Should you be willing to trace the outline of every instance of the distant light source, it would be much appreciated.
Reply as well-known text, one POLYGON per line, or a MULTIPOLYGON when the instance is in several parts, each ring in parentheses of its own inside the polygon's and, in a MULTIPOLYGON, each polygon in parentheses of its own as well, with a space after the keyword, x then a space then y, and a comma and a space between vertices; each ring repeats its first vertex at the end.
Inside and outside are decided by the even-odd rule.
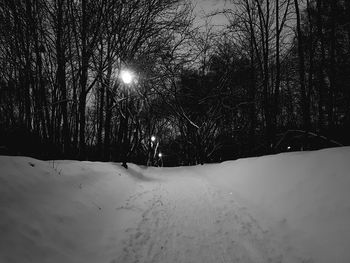
POLYGON ((287 149, 290 150, 292 148, 289 146, 287 146, 287 149))
POLYGON ((125 84, 129 84, 133 81, 134 77, 131 71, 127 70, 122 70, 120 73, 120 77, 125 84))
POLYGON ((153 142, 157 139, 156 138, 153 134, 151 137, 151 141, 153 142))
POLYGON ((161 158, 162 157, 162 153, 158 153, 158 157, 161 158))

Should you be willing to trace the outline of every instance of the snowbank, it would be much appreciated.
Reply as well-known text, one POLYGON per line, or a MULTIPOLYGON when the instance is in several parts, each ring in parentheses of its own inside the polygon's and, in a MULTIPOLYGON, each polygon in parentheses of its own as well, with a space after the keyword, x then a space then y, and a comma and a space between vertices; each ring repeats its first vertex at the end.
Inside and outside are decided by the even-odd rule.
POLYGON ((45 162, 25 157, 12 157, 0 156, 0 262, 103 262, 100 260, 106 258, 112 253, 118 253, 118 239, 124 237, 119 235, 127 224, 125 220, 131 220, 133 216, 127 216, 116 209, 134 191, 135 181, 130 177, 126 177, 119 165, 109 164, 69 161, 51 161, 45 162))
POLYGON ((342 147, 310 152, 302 152, 286 153, 256 158, 241 159, 236 161, 231 161, 201 169, 212 183, 232 194, 244 204, 265 229, 270 232, 271 237, 285 246, 286 250, 294 249, 299 256, 309 258, 316 262, 350 262, 350 253, 349 249, 350 237, 350 147, 342 147))
MULTIPOLYGON (((118 164, 110 163, 67 161, 41 161, 25 157, 0 156, 0 262, 85 262, 119 262, 120 255, 124 253, 125 262, 134 262, 126 256, 137 243, 144 251, 151 237, 144 238, 143 243, 125 242, 131 238, 139 238, 141 234, 137 225, 149 230, 148 236, 158 227, 167 242, 173 238, 173 233, 177 232, 178 249, 183 244, 180 226, 187 225, 182 220, 194 221, 196 227, 205 231, 206 227, 198 224, 212 224, 216 239, 216 244, 220 245, 220 233, 229 233, 240 210, 230 206, 233 199, 244 212, 252 217, 244 224, 247 228, 253 221, 261 228, 264 238, 268 238, 282 251, 281 262, 350 262, 350 173, 350 146, 311 152, 288 153, 201 166, 172 168, 148 168, 131 165, 127 171, 118 164), (194 214, 186 200, 190 198, 197 206, 194 214), (195 222, 195 216, 211 218, 195 222), (224 213, 223 209, 232 209, 238 210, 231 213, 224 213), (220 219, 226 226, 220 228, 220 219), (131 228, 135 233, 130 237, 131 228), (198 185, 191 188, 191 184, 198 185), (152 229, 148 226, 152 222, 152 229), (181 215, 184 210, 187 214, 181 215)), ((162 246, 157 258, 169 259, 170 252, 162 246)), ((192 236, 198 242, 185 251, 195 250, 201 240, 192 236)), ((242 255, 240 262, 249 262, 242 255)), ((154 251, 157 245, 153 243, 150 251, 154 251)), ((139 258, 140 262, 149 262, 144 258, 139 258)))

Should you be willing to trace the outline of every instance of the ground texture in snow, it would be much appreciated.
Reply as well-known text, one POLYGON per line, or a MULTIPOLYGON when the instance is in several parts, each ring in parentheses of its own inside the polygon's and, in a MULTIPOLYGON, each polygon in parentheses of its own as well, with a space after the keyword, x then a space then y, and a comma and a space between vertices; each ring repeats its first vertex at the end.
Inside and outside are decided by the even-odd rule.
POLYGON ((348 248, 350 241, 350 147, 311 152, 291 153, 192 167, 166 168, 148 168, 131 165, 127 171, 118 164, 110 163, 66 161, 41 161, 25 157, 0 157, 0 262, 91 262, 122 263, 135 262, 286 262, 350 262, 350 252, 348 248))

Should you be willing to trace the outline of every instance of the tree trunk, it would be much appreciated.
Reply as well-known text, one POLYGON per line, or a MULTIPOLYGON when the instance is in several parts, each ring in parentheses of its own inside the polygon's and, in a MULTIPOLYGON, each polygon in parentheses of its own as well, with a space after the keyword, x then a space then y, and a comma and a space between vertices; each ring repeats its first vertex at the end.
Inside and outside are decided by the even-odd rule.
POLYGON ((60 106, 62 114, 63 122, 63 151, 66 156, 68 156, 71 154, 70 147, 71 147, 70 142, 70 136, 68 120, 67 103, 67 93, 65 76, 66 66, 66 58, 64 49, 63 44, 64 39, 63 38, 63 32, 64 34, 63 27, 64 27, 63 22, 63 14, 64 0, 58 0, 56 3, 57 13, 57 17, 56 40, 56 46, 57 66, 56 79, 58 88, 61 93, 61 101, 60 106))
POLYGON ((103 57, 103 40, 101 36, 100 46, 101 44, 100 64, 100 69, 99 75, 100 73, 99 81, 100 83, 98 91, 98 97, 99 101, 98 106, 98 115, 97 126, 98 124, 97 133, 97 148, 98 156, 103 159, 103 146, 102 135, 104 123, 104 106, 105 98, 104 100, 105 95, 105 91, 103 75, 102 69, 103 57))
MULTIPOLYGON (((309 61, 308 80, 307 99, 309 112, 310 110, 311 98, 311 94, 314 82, 313 83, 314 67, 314 55, 315 51, 313 37, 314 32, 313 31, 313 25, 311 20, 311 16, 310 9, 311 8, 309 0, 307 0, 307 13, 310 27, 309 36, 309 43, 308 47, 309 51, 309 61)), ((310 118, 310 130, 311 128, 311 120, 310 118)), ((311 117, 310 111, 309 113, 310 117, 311 117)))
POLYGON ((98 121, 97 119, 98 124, 97 137, 97 141, 98 155, 102 157, 103 155, 103 146, 102 135, 104 123, 104 106, 105 88, 103 87, 102 78, 101 80, 101 84, 99 90, 99 98, 98 117, 98 121))
POLYGON ((86 108, 86 101, 87 93, 86 95, 88 72, 88 66, 89 60, 87 46, 87 18, 86 1, 82 0, 82 14, 81 35, 81 64, 80 85, 79 108, 79 159, 84 160, 86 156, 85 128, 86 120, 85 112, 86 108))
POLYGON ((274 126, 276 129, 278 121, 279 106, 279 102, 280 82, 280 39, 279 18, 279 0, 275 0, 276 6, 275 5, 276 13, 275 23, 276 31, 276 78, 275 82, 274 103, 274 126))
POLYGON ((79 159, 83 161, 86 157, 86 151, 85 132, 85 126, 86 122, 85 118, 86 118, 85 114, 86 106, 86 91, 85 91, 87 79, 87 70, 82 69, 82 73, 80 83, 81 88, 81 92, 79 98, 79 159), (86 72, 84 74, 83 70, 84 71, 86 72))
POLYGON ((269 83, 270 72, 269 71, 269 41, 269 34, 270 12, 270 1, 268 0, 266 2, 266 15, 265 17, 260 1, 256 0, 258 6, 260 27, 263 49, 263 98, 264 112, 266 132, 266 140, 268 145, 267 148, 270 153, 271 150, 274 143, 274 139, 275 129, 273 126, 273 110, 271 110, 270 94, 269 83))
MULTIPOLYGON (((255 99, 256 93, 256 74, 255 69, 254 48, 253 37, 251 34, 250 45, 250 62, 251 78, 251 82, 249 90, 249 97, 250 101, 249 112, 250 117, 249 136, 249 144, 251 150, 255 147, 255 138, 256 118, 256 108, 255 103, 256 97, 255 99)), ((252 35, 255 32, 251 32, 252 35)))
POLYGON ((125 101, 123 102, 124 104, 124 116, 120 117, 122 118, 121 126, 122 124, 122 143, 121 156, 122 166, 126 168, 127 169, 128 168, 127 164, 127 160, 129 148, 129 139, 128 132, 129 134, 128 127, 129 115, 129 111, 128 107, 129 101, 128 95, 125 96, 127 96, 125 101))
POLYGON ((106 78, 107 78, 105 85, 107 89, 106 94, 106 103, 105 108, 106 114, 104 126, 104 159, 105 161, 109 161, 111 152, 110 151, 110 146, 111 140, 110 142, 111 124, 112 115, 113 97, 112 99, 113 94, 111 91, 112 88, 114 89, 115 88, 110 86, 110 82, 112 70, 112 68, 111 63, 108 67, 108 70, 106 78))
POLYGON ((317 23, 318 37, 320 42, 321 58, 321 62, 319 66, 318 67, 318 72, 319 102, 318 108, 319 112, 319 129, 323 132, 325 123, 324 119, 324 115, 325 91, 326 84, 325 83, 324 69, 325 61, 325 48, 324 44, 323 27, 323 21, 322 17, 323 13, 323 5, 322 0, 317 0, 317 23))
MULTIPOLYGON (((30 132, 32 128, 31 122, 32 124, 31 115, 31 100, 30 96, 31 96, 30 92, 31 88, 31 69, 30 48, 30 34, 31 36, 30 27, 31 27, 29 23, 27 23, 26 27, 25 38, 24 43, 25 41, 25 77, 24 86, 25 114, 25 121, 26 127, 30 132)), ((31 20, 31 4, 30 0, 26 0, 26 14, 29 21, 31 20)))
POLYGON ((330 1, 331 3, 331 25, 330 46, 330 72, 329 79, 330 83, 328 95, 328 101, 327 105, 328 107, 327 111, 328 119, 328 125, 330 130, 332 130, 334 125, 334 97, 336 89, 336 85, 335 83, 336 79, 335 58, 336 33, 336 27, 335 22, 336 10, 335 1, 330 1))
POLYGON ((309 104, 307 98, 305 83, 305 62, 303 46, 303 37, 301 29, 300 16, 298 0, 294 0, 297 24, 298 49, 299 65, 299 77, 301 92, 302 115, 303 117, 303 126, 305 130, 305 131, 309 131, 310 127, 310 117, 309 104))

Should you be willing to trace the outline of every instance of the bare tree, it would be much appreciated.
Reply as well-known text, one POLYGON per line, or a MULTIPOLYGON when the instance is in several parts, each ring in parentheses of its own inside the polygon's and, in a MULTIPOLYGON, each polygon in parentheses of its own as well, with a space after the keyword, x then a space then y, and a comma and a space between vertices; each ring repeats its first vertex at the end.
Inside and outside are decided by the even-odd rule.
POLYGON ((297 0, 294 0, 296 18, 297 26, 298 51, 299 63, 299 76, 301 95, 302 112, 303 120, 303 126, 306 132, 309 131, 310 127, 310 108, 308 99, 309 97, 306 90, 305 77, 305 64, 304 51, 303 36, 301 28, 301 21, 299 9, 299 4, 297 0))

